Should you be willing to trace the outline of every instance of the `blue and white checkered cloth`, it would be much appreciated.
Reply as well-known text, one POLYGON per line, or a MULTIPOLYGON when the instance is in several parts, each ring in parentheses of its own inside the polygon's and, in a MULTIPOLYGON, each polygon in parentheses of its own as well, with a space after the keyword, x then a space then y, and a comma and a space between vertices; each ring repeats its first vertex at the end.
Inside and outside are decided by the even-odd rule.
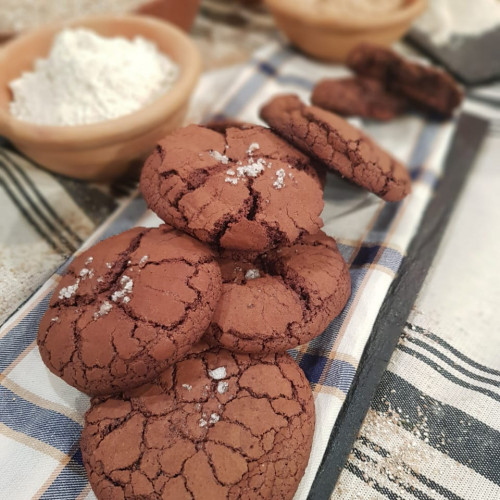
MULTIPOLYGON (((294 350, 292 354, 305 372, 314 390, 317 418, 313 447, 308 467, 295 499, 305 499, 319 467, 337 416, 350 387, 365 346, 382 303, 403 259, 441 175, 443 163, 454 129, 454 122, 438 124, 426 122, 418 115, 408 115, 386 124, 367 122, 362 124, 365 131, 408 166, 413 180, 413 193, 401 203, 388 204, 332 175, 328 179, 325 189, 324 230, 336 238, 342 253, 350 266, 353 294, 340 317, 334 320, 322 335, 308 344, 294 350)), ((66 262, 0 330, 0 498, 13 499, 41 498, 54 500, 94 498, 86 477, 79 448, 79 438, 88 398, 49 373, 41 361, 36 344, 37 325, 65 268, 66 262)), ((296 92, 306 101, 318 78, 344 76, 346 69, 314 62, 279 44, 271 44, 258 51, 248 63, 240 68, 222 95, 210 96, 217 105, 205 110, 207 120, 215 116, 258 122, 259 106, 275 93, 296 92)), ((138 225, 157 225, 158 219, 147 210, 142 199, 136 194, 118 209, 85 243, 80 251, 101 239, 138 225)), ((198 98, 211 90, 206 78, 197 91, 198 98)))

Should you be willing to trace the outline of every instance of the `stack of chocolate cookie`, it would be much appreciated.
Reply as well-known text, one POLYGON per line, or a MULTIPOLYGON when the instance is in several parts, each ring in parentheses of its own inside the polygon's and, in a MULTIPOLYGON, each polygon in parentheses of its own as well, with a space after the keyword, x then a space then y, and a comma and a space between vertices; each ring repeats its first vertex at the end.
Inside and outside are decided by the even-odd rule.
POLYGON ((76 258, 59 284, 39 328, 38 343, 42 359, 51 371, 92 398, 81 440, 83 458, 92 487, 99 499, 147 498, 160 499, 292 498, 307 465, 314 431, 314 407, 312 393, 304 374, 285 352, 318 336, 343 309, 351 293, 349 271, 333 239, 321 231, 322 175, 325 165, 389 201, 402 199, 409 191, 409 178, 403 166, 340 118, 302 103, 294 95, 275 98, 261 112, 273 129, 247 124, 211 128, 193 125, 176 131, 162 141, 144 165, 140 187, 149 206, 166 224, 157 228, 135 228, 101 242, 76 258))

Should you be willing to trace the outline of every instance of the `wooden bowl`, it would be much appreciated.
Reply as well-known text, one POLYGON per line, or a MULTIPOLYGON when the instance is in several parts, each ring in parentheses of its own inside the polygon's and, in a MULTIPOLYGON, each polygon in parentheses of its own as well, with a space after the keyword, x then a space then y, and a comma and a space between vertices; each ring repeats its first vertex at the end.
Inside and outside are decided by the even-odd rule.
POLYGON ((170 22, 186 31, 189 31, 199 10, 200 0, 150 0, 136 9, 135 12, 139 14, 154 16, 170 22))
POLYGON ((293 0, 264 0, 272 15, 278 28, 285 33, 292 43, 306 53, 316 58, 329 61, 344 62, 350 51, 361 42, 370 42, 386 46, 401 38, 408 30, 413 22, 427 7, 428 0, 408 0, 402 8, 384 15, 374 16, 353 14, 349 17, 333 11, 326 12, 318 12, 311 8, 309 2, 297 2, 293 0))
POLYGON ((168 23, 144 16, 128 15, 124 16, 104 16, 88 18, 66 23, 61 23, 42 28, 20 37, 4 46, 0 52, 0 134, 8 138, 17 148, 34 161, 52 171, 75 178, 91 180, 108 180, 122 174, 128 167, 131 161, 146 156, 158 141, 170 131, 182 125, 192 93, 201 72, 201 58, 195 44, 178 28, 168 23), (152 103, 137 111, 122 117, 95 124, 74 126, 48 126, 33 124, 16 119, 10 114, 9 106, 12 96, 8 85, 10 81, 19 77, 24 71, 31 70, 35 59, 48 55, 54 36, 65 27, 86 27, 106 37, 121 36, 132 38, 138 35, 156 43, 157 47, 179 65, 180 73, 178 80, 171 89, 152 103))

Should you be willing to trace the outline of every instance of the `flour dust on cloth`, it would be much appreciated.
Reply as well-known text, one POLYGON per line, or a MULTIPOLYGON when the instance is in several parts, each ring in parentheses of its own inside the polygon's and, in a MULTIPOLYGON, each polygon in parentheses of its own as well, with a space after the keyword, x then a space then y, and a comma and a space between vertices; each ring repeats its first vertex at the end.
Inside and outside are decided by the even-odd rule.
POLYGON ((74 253, 96 228, 116 208, 117 203, 111 196, 98 186, 58 176, 39 168, 0 142, 0 324, 1 324, 74 253))
MULTIPOLYGON (((379 309, 395 276, 434 190, 454 129, 454 123, 429 124, 415 114, 384 124, 365 122, 364 130, 408 166, 413 180, 413 192, 403 202, 388 204, 330 174, 325 188, 324 231, 337 239, 341 252, 350 266, 353 294, 342 314, 332 322, 321 336, 291 353, 308 377, 314 392, 317 420, 312 452, 308 467, 296 495, 296 500, 306 499, 323 457, 336 418, 348 392, 379 309)), ((0 428, 0 448, 3 452, 2 459, 9 462, 8 473, 0 477, 1 492, 8 498, 30 498, 37 495, 46 498, 93 498, 82 463, 78 442, 82 426, 83 413, 88 406, 88 399, 49 373, 41 362, 35 342, 38 321, 46 309, 50 295, 61 277, 56 273, 0 331, 1 369, 0 428)), ((319 78, 346 76, 346 69, 310 61, 289 48, 276 43, 268 45, 259 50, 246 65, 237 67, 234 72, 211 73, 203 79, 194 97, 192 110, 205 110, 204 119, 227 118, 258 122, 259 107, 274 94, 296 92, 307 102, 312 88, 319 78), (218 103, 207 108, 207 97, 213 88, 221 88, 218 103), (223 85, 213 83, 225 75, 223 85)), ((158 218, 147 212, 142 198, 135 198, 109 220, 86 242, 85 246, 135 225, 158 225, 158 218)))

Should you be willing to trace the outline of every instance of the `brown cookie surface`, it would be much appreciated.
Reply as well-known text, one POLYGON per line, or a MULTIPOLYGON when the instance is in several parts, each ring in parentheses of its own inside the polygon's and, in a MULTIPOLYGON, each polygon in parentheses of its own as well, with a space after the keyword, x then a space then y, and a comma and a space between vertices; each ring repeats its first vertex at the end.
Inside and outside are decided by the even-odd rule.
POLYGON ((364 43, 356 47, 348 56, 347 65, 359 75, 379 80, 388 91, 404 97, 412 101, 416 106, 445 118, 450 117, 455 109, 459 106, 463 98, 463 92, 451 76, 443 70, 430 66, 417 63, 404 58, 391 49, 372 44, 364 43))
POLYGON ((372 192, 387 201, 398 201, 404 198, 411 190, 410 176, 404 166, 379 146, 368 136, 337 115, 314 106, 305 106, 296 95, 282 95, 274 98, 261 109, 261 117, 277 132, 301 150, 323 162, 332 170, 356 184, 372 192))
POLYGON ((194 239, 167 226, 152 229, 135 228, 101 242, 80 255, 74 260, 52 296, 48 309, 40 323, 37 341, 42 359, 50 370, 71 385, 86 393, 94 395, 109 394, 145 383, 186 354, 194 343, 198 341, 209 324, 221 291, 220 269, 211 251, 194 239))
POLYGON ((347 266, 337 248, 335 241, 322 232, 315 235, 309 235, 291 247, 284 247, 259 255, 224 255, 219 261, 223 278, 222 294, 205 337, 211 343, 216 343, 232 351, 253 353, 282 352, 305 343, 321 334, 332 320, 342 311, 351 293, 350 275, 347 266))
POLYGON ((146 162, 141 175, 141 190, 150 208, 166 222, 194 236, 200 240, 224 248, 263 251, 276 246, 294 244, 304 233, 316 233, 322 225, 320 216, 323 206, 323 198, 319 180, 308 158, 266 128, 257 126, 249 128, 228 128, 224 134, 202 127, 193 125, 176 131, 165 138, 146 162))
POLYGON ((287 354, 273 354, 262 356, 237 354, 218 348, 208 349, 199 343, 192 354, 168 369, 152 383, 114 397, 95 399, 86 415, 81 441, 82 456, 91 485, 99 500, 124 499, 215 500, 292 499, 307 464, 313 437, 315 412, 311 388, 301 369, 287 354))
POLYGON ((407 101, 403 98, 388 92, 380 81, 368 78, 356 77, 358 78, 328 79, 322 80, 314 87, 311 100, 314 105, 326 110, 345 116, 356 116, 384 121, 393 119, 402 114, 408 107, 407 101))
POLYGON ((233 120, 225 118, 226 119, 215 119, 202 125, 207 128, 215 131, 224 135, 228 129, 233 128, 246 129, 254 127, 256 125, 247 122, 243 122, 238 120, 233 120))

